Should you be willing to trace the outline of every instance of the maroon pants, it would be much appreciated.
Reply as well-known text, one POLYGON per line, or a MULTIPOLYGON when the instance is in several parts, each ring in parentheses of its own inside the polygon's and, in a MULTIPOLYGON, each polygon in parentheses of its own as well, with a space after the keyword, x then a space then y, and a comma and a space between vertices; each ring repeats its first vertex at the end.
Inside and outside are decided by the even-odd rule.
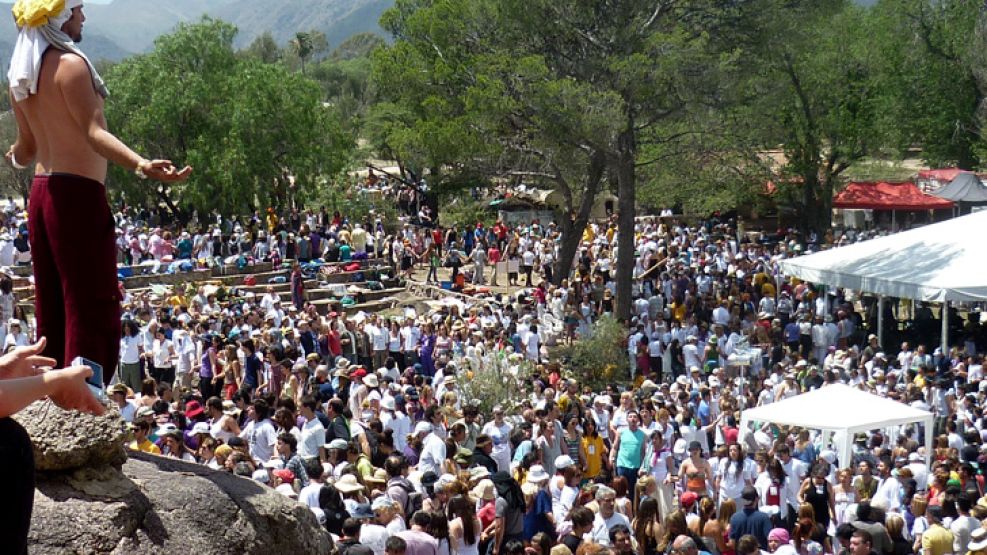
POLYGON ((59 368, 70 363, 76 356, 82 356, 102 365, 104 382, 108 384, 115 371, 118 358, 121 329, 120 316, 120 296, 117 286, 116 268, 115 225, 107 200, 104 186, 95 180, 68 174, 35 175, 29 201, 29 238, 32 252, 35 283, 35 302, 38 337, 47 337, 47 344, 44 354, 55 359, 59 368))

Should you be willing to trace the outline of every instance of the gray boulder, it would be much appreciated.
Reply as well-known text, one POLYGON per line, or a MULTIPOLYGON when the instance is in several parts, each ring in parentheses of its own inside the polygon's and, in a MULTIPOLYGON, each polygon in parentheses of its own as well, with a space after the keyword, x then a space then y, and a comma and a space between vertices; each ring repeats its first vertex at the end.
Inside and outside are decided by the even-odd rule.
POLYGON ((212 470, 204 466, 132 451, 120 470, 109 466, 83 468, 72 472, 38 473, 32 526, 29 537, 30 553, 50 555, 80 554, 171 553, 196 555, 229 554, 330 553, 331 539, 307 507, 251 480, 212 470))
POLYGON ((111 406, 101 417, 74 411, 65 411, 50 401, 44 400, 33 403, 12 417, 25 428, 33 441, 36 471, 59 471, 107 465, 119 468, 127 459, 124 443, 126 436, 125 424, 115 406, 111 406))

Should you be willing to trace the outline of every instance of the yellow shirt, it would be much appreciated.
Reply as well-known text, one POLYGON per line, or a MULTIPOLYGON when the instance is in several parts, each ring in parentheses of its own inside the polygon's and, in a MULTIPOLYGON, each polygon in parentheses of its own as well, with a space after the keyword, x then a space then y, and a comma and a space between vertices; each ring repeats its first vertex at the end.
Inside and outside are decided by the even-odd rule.
POLYGON ((161 455, 161 450, 152 442, 145 438, 142 443, 138 444, 136 440, 131 442, 129 446, 129 449, 137 451, 159 455, 161 455))
POLYGON ((592 479, 598 476, 602 470, 602 461, 604 446, 602 437, 598 435, 594 439, 584 435, 582 438, 582 446, 587 458, 587 467, 586 478, 592 479))

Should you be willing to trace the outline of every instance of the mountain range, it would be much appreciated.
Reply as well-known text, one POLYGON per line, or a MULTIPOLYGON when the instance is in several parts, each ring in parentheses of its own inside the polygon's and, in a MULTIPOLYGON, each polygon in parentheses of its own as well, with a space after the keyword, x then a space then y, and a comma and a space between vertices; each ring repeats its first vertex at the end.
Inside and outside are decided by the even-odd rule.
MULTIPOLYGON (((179 22, 195 22, 205 15, 233 23, 240 30, 234 42, 237 48, 245 47, 264 32, 270 32, 279 45, 285 45, 299 31, 318 30, 326 35, 330 48, 337 46, 351 35, 363 32, 384 33, 378 23, 383 12, 394 4, 394 0, 109 0, 105 3, 87 3, 83 50, 94 60, 118 61, 128 56, 150 51, 157 36, 171 32, 179 22)), ((0 64, 7 64, 18 31, 8 18, 6 23, 0 24, 0 64)), ((854 0, 857 4, 870 5, 877 0, 854 0)), ((0 10, 4 9, 13 0, 0 0, 0 10)))
MULTIPOLYGON (((240 30, 234 42, 237 48, 245 47, 263 33, 269 32, 279 44, 284 45, 299 31, 318 30, 326 35, 330 47, 334 47, 353 34, 363 32, 383 33, 378 24, 381 14, 394 4, 394 0, 114 0, 107 4, 88 3, 85 8, 86 18, 82 48, 92 59, 117 61, 131 55, 150 51, 157 37, 171 31, 179 23, 196 21, 205 15, 233 23, 240 30)), ((8 18, 6 23, 0 24, 0 60, 8 60, 17 34, 16 28, 8 18)), ((0 3, 0 10, 7 7, 0 3)))

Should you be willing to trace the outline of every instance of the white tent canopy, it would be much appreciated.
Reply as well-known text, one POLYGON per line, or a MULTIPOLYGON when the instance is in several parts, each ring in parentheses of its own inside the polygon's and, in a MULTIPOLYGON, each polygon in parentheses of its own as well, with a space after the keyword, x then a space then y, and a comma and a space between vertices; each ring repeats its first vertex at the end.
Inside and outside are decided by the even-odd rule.
POLYGON ((876 294, 931 302, 962 301, 987 301, 987 211, 980 211, 969 215, 887 236, 791 259, 780 261, 781 270, 786 274, 811 282, 876 294))
POLYGON ((769 423, 824 431, 824 447, 832 434, 839 434, 836 438, 839 464, 843 467, 849 466, 854 434, 912 423, 921 423, 925 425, 925 448, 927 458, 931 452, 933 414, 890 399, 877 396, 843 384, 832 384, 782 401, 742 411, 740 429, 742 441, 750 431, 750 423, 755 422, 762 424, 769 423))

